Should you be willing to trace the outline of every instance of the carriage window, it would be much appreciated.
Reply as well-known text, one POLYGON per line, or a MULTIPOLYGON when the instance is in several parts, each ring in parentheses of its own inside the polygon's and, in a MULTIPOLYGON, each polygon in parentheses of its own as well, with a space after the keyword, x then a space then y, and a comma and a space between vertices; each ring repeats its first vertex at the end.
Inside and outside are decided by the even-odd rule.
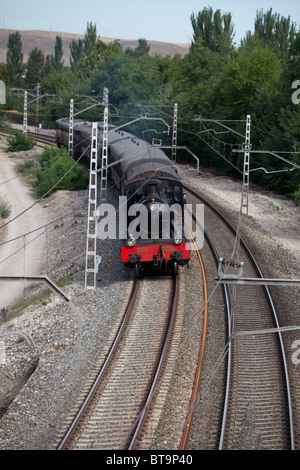
POLYGON ((177 202, 181 201, 181 191, 179 186, 175 186, 174 189, 174 200, 177 202))

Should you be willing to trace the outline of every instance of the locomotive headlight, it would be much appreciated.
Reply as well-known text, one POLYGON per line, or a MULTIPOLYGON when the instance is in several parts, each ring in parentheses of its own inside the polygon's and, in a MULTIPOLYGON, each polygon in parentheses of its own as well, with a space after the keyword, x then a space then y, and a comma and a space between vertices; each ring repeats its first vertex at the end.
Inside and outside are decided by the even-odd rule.
POLYGON ((154 198, 153 197, 149 206, 150 211, 154 211, 158 209, 158 207, 159 207, 157 203, 156 203, 154 198))
POLYGON ((158 209, 158 205, 156 203, 152 203, 149 205, 150 211, 154 211, 158 209))
POLYGON ((178 235, 174 238, 174 242, 176 245, 180 245, 182 242, 182 237, 179 235, 178 235))
POLYGON ((134 235, 130 235, 129 239, 127 241, 128 246, 130 247, 134 247, 136 243, 136 241, 133 236, 134 235))

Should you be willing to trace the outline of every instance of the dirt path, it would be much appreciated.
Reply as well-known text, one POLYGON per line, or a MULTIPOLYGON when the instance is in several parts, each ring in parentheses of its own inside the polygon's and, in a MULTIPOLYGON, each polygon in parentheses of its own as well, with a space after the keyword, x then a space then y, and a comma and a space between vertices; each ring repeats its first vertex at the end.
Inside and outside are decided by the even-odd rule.
MULTIPOLYGON (((21 175, 17 170, 17 167, 20 163, 20 157, 11 157, 0 148, 0 194, 7 199, 11 206, 12 211, 8 219, 1 220, 0 237, 0 275, 40 275, 43 273, 46 245, 46 235, 41 233, 45 230, 43 229, 23 237, 23 235, 43 225, 49 221, 50 214, 48 210, 43 207, 43 202, 36 204, 30 209, 26 211, 35 201, 31 186, 25 182, 21 175), (21 238, 5 244, 2 243, 13 239, 20 236, 21 238), (27 212, 19 216, 23 211, 27 212), (14 217, 18 217, 10 222, 14 217)), ((25 285, 24 281, 16 282, 0 281, 0 308, 6 308, 18 300, 22 296, 25 285)))

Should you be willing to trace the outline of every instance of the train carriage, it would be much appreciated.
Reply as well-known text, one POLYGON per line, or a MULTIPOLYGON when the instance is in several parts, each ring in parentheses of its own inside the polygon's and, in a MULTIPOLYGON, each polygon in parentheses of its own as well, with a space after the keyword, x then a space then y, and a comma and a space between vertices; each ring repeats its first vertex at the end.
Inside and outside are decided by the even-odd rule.
MULTIPOLYGON (((154 268, 162 272, 170 272, 176 275, 178 271, 178 266, 187 264, 190 257, 190 246, 184 235, 184 209, 183 192, 176 166, 159 147, 154 147, 147 142, 110 124, 108 138, 108 164, 115 163, 109 168, 108 176, 119 189, 120 194, 127 197, 128 223, 128 238, 124 241, 124 245, 121 249, 121 259, 126 266, 135 270, 136 274, 140 275, 141 271, 148 267, 154 268)), ((84 152, 88 155, 87 149, 90 145, 91 133, 91 123, 81 120, 74 120, 74 155, 80 155, 84 152)), ((69 137, 69 120, 65 118, 57 121, 57 143, 67 146, 69 137)), ((103 134, 103 123, 98 123, 98 144, 102 146, 103 134)))

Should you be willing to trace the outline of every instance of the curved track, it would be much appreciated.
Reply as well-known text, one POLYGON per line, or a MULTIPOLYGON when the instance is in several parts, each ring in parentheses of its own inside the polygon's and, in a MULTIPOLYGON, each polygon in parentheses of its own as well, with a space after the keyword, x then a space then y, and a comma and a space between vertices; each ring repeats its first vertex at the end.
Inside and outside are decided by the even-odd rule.
MULTIPOLYGON (((261 330, 269 330, 280 327, 274 304, 268 286, 234 287, 230 289, 224 285, 225 301, 228 314, 226 321, 228 330, 227 343, 224 347, 227 357, 226 386, 223 391, 224 397, 223 410, 218 410, 221 415, 218 447, 220 449, 294 449, 294 431, 292 406, 287 363, 281 333, 257 334, 261 330)), ((146 287, 146 294, 139 295, 141 305, 134 321, 138 319, 138 325, 131 327, 127 339, 123 336, 129 321, 137 291, 137 282, 122 323, 122 329, 117 335, 115 344, 127 343, 130 352, 118 352, 113 348, 82 407, 69 431, 58 448, 97 448, 101 449, 122 448, 134 449, 138 447, 153 399, 160 383, 164 359, 159 357, 156 344, 152 365, 142 364, 143 372, 135 375, 135 370, 142 350, 154 348, 153 336, 148 336, 145 343, 141 339, 146 330, 157 328, 155 336, 160 338, 158 342, 162 344, 163 336, 170 337, 173 331, 167 328, 175 322, 171 315, 169 322, 162 319, 160 302, 162 295, 158 293, 156 309, 137 319, 143 310, 141 298, 150 296, 144 305, 150 305, 155 291, 146 287), (116 366, 116 376, 109 367, 118 355, 124 355, 124 362, 116 366), (143 382, 137 397, 132 389, 132 382, 136 383, 143 382), (115 407, 115 391, 126 399, 115 407), (101 405, 95 404, 94 396, 100 389, 101 405), (87 407, 93 410, 88 424, 82 424, 88 414, 87 407), (102 386, 108 375, 112 381, 112 385, 102 386), (104 436, 101 431, 102 427, 111 431, 104 436), (128 367, 131 362, 132 372, 129 378, 128 367), (80 427, 88 430, 79 434, 80 427), (108 401, 102 399, 107 393, 108 401), (152 323, 148 323, 150 316, 152 323)), ((246 277, 263 277, 260 269, 247 245, 237 234, 233 226, 207 201, 203 197, 186 187, 186 191, 197 201, 201 200, 205 205, 206 239, 215 258, 215 263, 221 256, 231 260, 233 255, 232 246, 238 241, 235 252, 245 264, 244 273, 246 277)), ((206 336, 206 325, 204 325, 198 365, 191 401, 190 410, 181 444, 181 449, 197 448, 197 437, 198 431, 192 420, 197 412, 195 405, 202 392, 200 388, 206 336)), ((44 144, 54 143, 53 139, 37 134, 31 134, 44 144)), ((176 301, 175 299, 171 309, 174 317, 176 301)), ((163 350, 167 352, 168 346, 164 345, 163 350)), ((205 292, 206 306, 208 296, 205 292)), ((170 309, 164 305, 163 310, 170 309)), ((203 276, 205 286, 205 273, 203 276)))
MULTIPOLYGON (((279 326, 277 315, 268 287, 257 286, 243 288, 239 286, 232 289, 227 297, 228 308, 230 303, 230 314, 227 320, 228 328, 228 334, 226 350, 228 354, 227 383, 224 393, 224 407, 218 449, 294 449, 294 437, 292 407, 286 358, 280 333, 264 334, 251 334, 259 330, 270 329, 279 326)), ((236 231, 224 217, 202 197, 190 189, 185 188, 192 198, 197 201, 201 200, 205 205, 206 236, 214 252, 216 257, 224 256, 229 259, 233 255, 232 248, 238 238, 238 254, 245 263, 244 274, 248 277, 262 277, 262 274, 252 254, 244 241, 236 236, 236 231)))
POLYGON ((134 449, 141 437, 141 433, 159 383, 172 332, 175 316, 177 297, 177 279, 166 278, 158 284, 155 279, 149 280, 136 280, 132 294, 121 326, 111 351, 90 392, 84 402, 69 431, 59 446, 58 450, 69 449, 134 449), (169 294, 162 296, 162 289, 169 294))

